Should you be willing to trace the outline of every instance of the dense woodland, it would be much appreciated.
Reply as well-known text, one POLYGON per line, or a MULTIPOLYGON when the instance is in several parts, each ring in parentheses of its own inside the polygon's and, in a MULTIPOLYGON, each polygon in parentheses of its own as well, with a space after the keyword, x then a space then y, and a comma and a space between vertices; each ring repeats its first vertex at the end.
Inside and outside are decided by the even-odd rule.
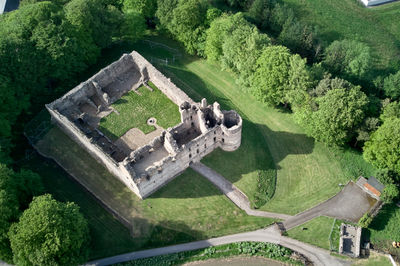
POLYGON ((379 169, 378 177, 386 186, 382 199, 388 203, 399 197, 400 157, 400 71, 375 72, 372 68, 372 58, 370 49, 366 44, 353 40, 337 40, 329 44, 319 36, 317 28, 299 21, 292 10, 278 0, 57 0, 51 1, 23 0, 18 10, 0 16, 0 243, 0 259, 19 264, 60 264, 67 265, 83 263, 87 258, 87 224, 76 205, 57 202, 48 195, 32 198, 42 194, 40 176, 27 170, 19 169, 15 162, 24 152, 21 141, 25 124, 47 103, 60 96, 74 86, 82 73, 97 61, 102 50, 117 42, 134 42, 142 38, 148 30, 158 31, 168 35, 182 43, 188 53, 202 57, 234 74, 238 85, 246 92, 252 93, 260 101, 293 113, 296 122, 302 126, 307 134, 329 146, 349 147, 362 151, 365 159, 379 169), (39 225, 43 226, 42 235, 31 233, 39 225), (70 236, 61 246, 58 240, 70 236), (58 223, 49 223, 51 216, 58 223))

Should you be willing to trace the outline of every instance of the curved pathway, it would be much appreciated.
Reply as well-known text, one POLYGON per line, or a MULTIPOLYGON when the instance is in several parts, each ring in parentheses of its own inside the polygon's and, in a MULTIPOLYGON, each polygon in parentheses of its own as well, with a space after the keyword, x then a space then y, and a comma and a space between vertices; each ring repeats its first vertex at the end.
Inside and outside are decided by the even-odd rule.
POLYGON ((212 169, 199 162, 197 163, 193 163, 190 167, 197 172, 206 178, 216 186, 236 205, 241 209, 245 211, 249 215, 256 216, 273 218, 285 220, 293 217, 292 216, 284 214, 253 210, 250 206, 250 202, 245 194, 234 185, 212 169))
POLYGON ((347 262, 335 257, 331 256, 329 252, 320 248, 315 247, 287 237, 281 236, 278 230, 274 225, 266 229, 231 235, 199 241, 153 249, 133 252, 90 262, 85 265, 107 265, 124 262, 136 259, 145 258, 162 255, 198 249, 237 242, 245 241, 268 242, 281 245, 304 255, 315 265, 320 265, 335 266, 348 264, 347 262))

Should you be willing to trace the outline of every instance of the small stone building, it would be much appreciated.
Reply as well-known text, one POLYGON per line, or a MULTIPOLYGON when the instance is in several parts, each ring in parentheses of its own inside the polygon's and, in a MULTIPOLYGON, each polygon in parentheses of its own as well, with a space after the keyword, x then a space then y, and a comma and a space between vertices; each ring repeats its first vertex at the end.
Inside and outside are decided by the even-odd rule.
POLYGON ((339 253, 345 255, 353 257, 359 257, 360 255, 361 234, 362 230, 361 227, 359 227, 347 224, 342 223, 341 226, 340 230, 340 234, 339 253))
POLYGON ((371 195, 379 200, 379 198, 384 188, 384 185, 379 182, 375 177, 371 177, 367 179, 361 176, 360 176, 357 182, 357 186, 358 185, 365 191, 371 195))
MULTIPOLYGON (((134 51, 130 54, 125 54, 117 61, 108 66, 58 99, 46 106, 54 122, 68 135, 102 164, 116 177, 141 198, 148 196, 170 181, 189 167, 191 163, 197 162, 218 147, 226 151, 233 151, 239 148, 241 141, 242 119, 237 112, 220 110, 220 105, 216 102, 210 105, 203 99, 200 103, 196 103, 138 53, 134 51), (129 91, 135 90, 150 81, 179 108, 181 122, 175 126, 164 130, 147 144, 136 148, 124 149, 99 130, 99 121, 113 111, 111 105, 129 91)), ((126 143, 125 147, 133 147, 132 143, 126 143)))

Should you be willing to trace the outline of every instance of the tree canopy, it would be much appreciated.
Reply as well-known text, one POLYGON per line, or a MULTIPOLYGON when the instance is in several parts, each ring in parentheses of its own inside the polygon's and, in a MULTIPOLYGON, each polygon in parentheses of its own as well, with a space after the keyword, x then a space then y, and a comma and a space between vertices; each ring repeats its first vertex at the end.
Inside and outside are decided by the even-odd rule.
POLYGON ((88 254, 89 232, 87 221, 79 211, 79 207, 74 203, 62 203, 55 200, 48 194, 34 198, 29 207, 22 215, 18 223, 12 225, 9 234, 13 256, 14 263, 21 265, 77 265, 86 261, 88 254))
POLYGON ((364 148, 364 158, 378 168, 383 169, 388 169, 393 171, 400 175, 400 112, 399 114, 400 107, 400 103, 394 102, 386 106, 381 117, 383 124, 371 135, 370 140, 365 143, 364 148))
POLYGON ((384 82, 383 89, 386 96, 392 98, 390 99, 396 100, 400 99, 400 71, 397 72, 397 73, 389 75, 389 76, 384 79, 384 82))
POLYGON ((370 48, 364 43, 353 40, 343 40, 341 41, 334 41, 326 48, 325 53, 325 57, 322 62, 325 67, 334 75, 340 75, 346 78, 355 79, 359 79, 364 77, 367 73, 371 64, 371 59, 370 48))
POLYGON ((7 234, 12 223, 16 221, 21 211, 27 207, 33 196, 40 195, 43 191, 43 186, 40 177, 36 174, 27 170, 22 170, 19 172, 15 172, 7 167, 3 164, 0 164, 0 258, 11 263, 12 257, 9 240, 7 234))
POLYGON ((295 107, 295 118, 305 129, 308 135, 329 145, 337 145, 342 146, 354 136, 355 130, 363 120, 365 115, 364 113, 368 103, 368 97, 361 91, 359 86, 355 86, 344 80, 337 78, 332 79, 328 76, 321 80, 316 88, 303 96, 303 104, 295 107))
POLYGON ((297 90, 302 91, 306 90, 309 85, 309 75, 306 69, 305 60, 297 55, 292 55, 286 47, 280 46, 270 46, 265 48, 257 61, 254 74, 252 77, 252 89, 257 98, 272 105, 287 104, 289 101, 291 90, 297 90))

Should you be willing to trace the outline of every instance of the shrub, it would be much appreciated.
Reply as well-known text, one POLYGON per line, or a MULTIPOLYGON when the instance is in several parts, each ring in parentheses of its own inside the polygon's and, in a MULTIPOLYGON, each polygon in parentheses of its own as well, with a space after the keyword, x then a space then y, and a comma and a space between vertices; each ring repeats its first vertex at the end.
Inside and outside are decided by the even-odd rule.
POLYGON ((267 203, 273 196, 275 191, 276 179, 276 172, 272 170, 260 170, 259 172, 258 170, 257 185, 257 191, 255 194, 254 206, 255 208, 259 208, 267 203))

